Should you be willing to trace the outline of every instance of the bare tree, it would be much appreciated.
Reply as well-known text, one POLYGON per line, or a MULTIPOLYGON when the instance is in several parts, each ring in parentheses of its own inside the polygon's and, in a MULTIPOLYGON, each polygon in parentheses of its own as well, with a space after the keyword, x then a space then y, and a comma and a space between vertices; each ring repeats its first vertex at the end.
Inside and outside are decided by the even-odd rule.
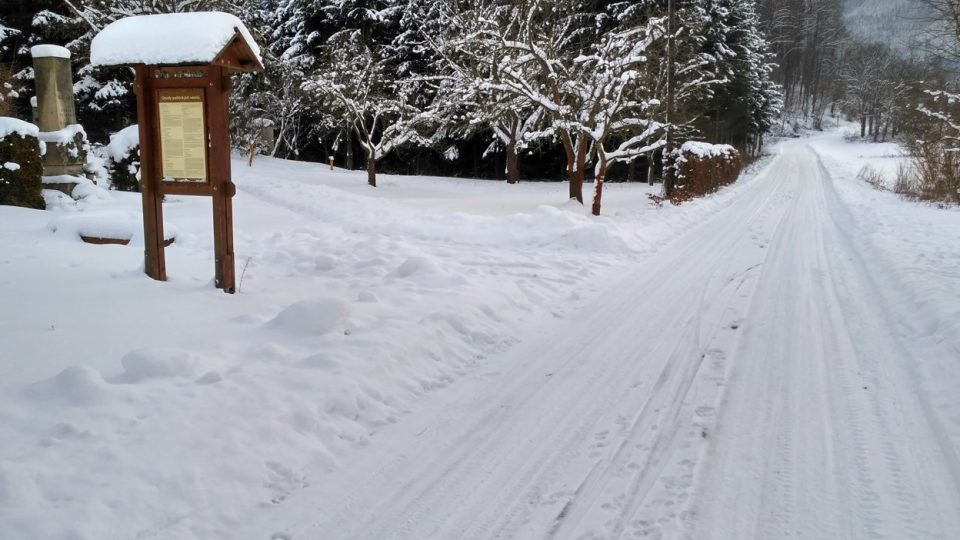
POLYGON ((369 184, 375 188, 377 161, 398 146, 423 140, 415 128, 425 121, 423 113, 413 104, 418 82, 397 77, 386 47, 373 48, 366 43, 360 30, 347 30, 334 35, 324 47, 324 60, 303 87, 306 92, 315 94, 321 101, 324 109, 333 122, 343 122, 350 125, 365 153, 369 184))
POLYGON ((468 1, 447 3, 441 15, 444 19, 443 31, 434 33, 424 32, 424 39, 439 57, 438 71, 443 74, 436 106, 438 119, 442 117, 450 134, 470 135, 489 128, 495 138, 484 154, 503 148, 506 155, 506 176, 508 183, 513 184, 520 180, 519 153, 532 142, 544 119, 543 110, 524 95, 501 91, 491 87, 488 83, 498 78, 501 67, 498 44, 488 39, 478 39, 488 28, 490 19, 507 20, 515 12, 513 6, 468 1))
POLYGON ((819 129, 827 106, 838 90, 836 83, 841 64, 841 57, 848 38, 842 18, 842 10, 839 0, 760 0, 760 13, 766 25, 777 68, 774 72, 774 78, 783 88, 783 100, 786 109, 802 115, 812 121, 814 127, 819 129))

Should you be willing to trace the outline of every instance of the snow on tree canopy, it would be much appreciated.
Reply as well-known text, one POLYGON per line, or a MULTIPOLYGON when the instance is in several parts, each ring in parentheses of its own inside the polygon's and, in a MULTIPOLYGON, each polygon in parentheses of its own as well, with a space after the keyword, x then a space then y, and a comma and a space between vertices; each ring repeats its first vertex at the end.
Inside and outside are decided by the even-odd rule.
POLYGON ((238 32, 249 47, 258 63, 262 65, 259 47, 244 24, 234 15, 218 12, 194 12, 137 16, 120 19, 108 25, 92 40, 90 58, 93 66, 111 66, 137 64, 158 65, 209 64, 215 60, 238 32))
POLYGON ((139 126, 135 124, 125 128, 114 134, 110 135, 110 141, 106 148, 107 155, 116 163, 128 157, 131 150, 139 145, 139 126))

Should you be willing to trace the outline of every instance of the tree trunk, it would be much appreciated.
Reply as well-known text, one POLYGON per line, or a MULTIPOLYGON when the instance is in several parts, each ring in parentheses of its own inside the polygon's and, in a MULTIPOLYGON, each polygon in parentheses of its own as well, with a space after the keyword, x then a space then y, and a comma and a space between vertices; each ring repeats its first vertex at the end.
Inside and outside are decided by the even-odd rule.
POLYGON ((566 170, 568 179, 569 193, 569 198, 573 199, 577 198, 574 187, 576 182, 575 166, 576 160, 575 148, 571 136, 567 133, 563 133, 561 137, 562 142, 566 157, 566 170))
POLYGON ((862 111, 861 116, 861 139, 862 139, 866 137, 866 115, 862 111))
POLYGON ((655 156, 655 152, 651 151, 652 152, 648 152, 646 161, 647 165, 647 182, 649 186, 654 185, 655 173, 654 160, 655 156))
POLYGON ((353 141, 353 137, 352 130, 347 129, 345 135, 346 149, 345 160, 344 165, 347 170, 354 170, 355 166, 354 162, 353 141))
POLYGON ((585 175, 584 169, 586 164, 587 142, 584 135, 579 135, 576 151, 575 168, 570 187, 570 198, 574 198, 583 205, 584 200, 582 191, 585 175))
POLYGON ((673 141, 668 139, 668 142, 662 154, 663 178, 663 189, 664 197, 669 198, 673 195, 676 182, 675 158, 673 148, 673 141))
POLYGON ((373 187, 377 187, 376 178, 376 160, 372 155, 367 157, 367 162, 368 184, 373 187))
POLYGON ((472 145, 473 170, 472 177, 475 178, 481 178, 481 164, 482 156, 483 152, 479 145, 479 140, 475 139, 472 145))
POLYGON ((507 182, 510 184, 514 184, 518 183, 520 178, 518 157, 515 143, 512 142, 507 145, 506 152, 506 168, 507 182))
POLYGON ((577 184, 577 174, 575 170, 575 157, 569 160, 568 169, 568 175, 569 199, 576 199, 582 203, 582 185, 578 189, 577 184))
POLYGON ((601 203, 603 187, 606 173, 607 165, 605 159, 601 159, 599 167, 595 179, 595 191, 592 209, 592 214, 595 216, 599 216, 601 211, 601 203))

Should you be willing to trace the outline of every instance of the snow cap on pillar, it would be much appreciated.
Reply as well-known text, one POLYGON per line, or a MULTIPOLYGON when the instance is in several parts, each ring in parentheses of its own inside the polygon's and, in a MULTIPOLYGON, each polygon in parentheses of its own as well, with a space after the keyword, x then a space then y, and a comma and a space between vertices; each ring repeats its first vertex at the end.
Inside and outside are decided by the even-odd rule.
POLYGON ((32 58, 51 58, 49 57, 57 58, 70 59, 71 55, 70 51, 64 47, 56 45, 47 44, 35 45, 30 49, 32 58))

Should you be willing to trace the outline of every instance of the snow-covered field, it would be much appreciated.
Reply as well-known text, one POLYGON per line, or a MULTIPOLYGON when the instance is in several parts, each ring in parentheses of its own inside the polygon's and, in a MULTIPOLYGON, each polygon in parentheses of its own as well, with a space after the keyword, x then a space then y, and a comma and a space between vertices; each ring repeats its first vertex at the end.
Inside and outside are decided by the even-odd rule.
POLYGON ((0 206, 0 361, 4 374, 0 408, 0 538, 221 537, 242 517, 319 479, 323 470, 350 463, 350 450, 370 443, 379 426, 400 420, 418 396, 484 368, 485 358, 504 351, 547 319, 562 318, 623 274, 635 261, 733 200, 736 189, 682 208, 650 206, 645 185, 608 185, 606 218, 589 218, 584 208, 564 202, 565 185, 383 176, 376 191, 366 186, 364 173, 332 172, 323 166, 262 158, 251 168, 236 160, 235 224, 240 295, 228 296, 213 288, 211 208, 208 199, 169 197, 164 216, 177 240, 167 251, 169 282, 156 283, 143 276, 138 194, 94 190, 76 205, 59 202, 48 213, 0 206), (94 235, 132 235, 130 246, 98 246, 81 243, 77 232, 94 235))
POLYGON ((45 212, 0 208, 0 539, 90 538, 615 538, 628 536, 718 538, 948 537, 959 529, 960 479, 960 298, 960 212, 907 203, 856 180, 858 168, 891 152, 886 146, 847 144, 836 134, 782 143, 775 156, 719 194, 679 207, 650 205, 645 185, 607 184, 601 219, 564 200, 566 185, 383 176, 376 191, 365 185, 365 175, 270 159, 234 162, 236 247, 241 290, 233 297, 214 290, 210 202, 170 196, 164 213, 177 242, 167 250, 169 283, 153 282, 143 275, 138 195, 89 189, 87 199, 45 212), (80 242, 77 232, 106 230, 132 236, 130 246, 94 246, 80 242))

